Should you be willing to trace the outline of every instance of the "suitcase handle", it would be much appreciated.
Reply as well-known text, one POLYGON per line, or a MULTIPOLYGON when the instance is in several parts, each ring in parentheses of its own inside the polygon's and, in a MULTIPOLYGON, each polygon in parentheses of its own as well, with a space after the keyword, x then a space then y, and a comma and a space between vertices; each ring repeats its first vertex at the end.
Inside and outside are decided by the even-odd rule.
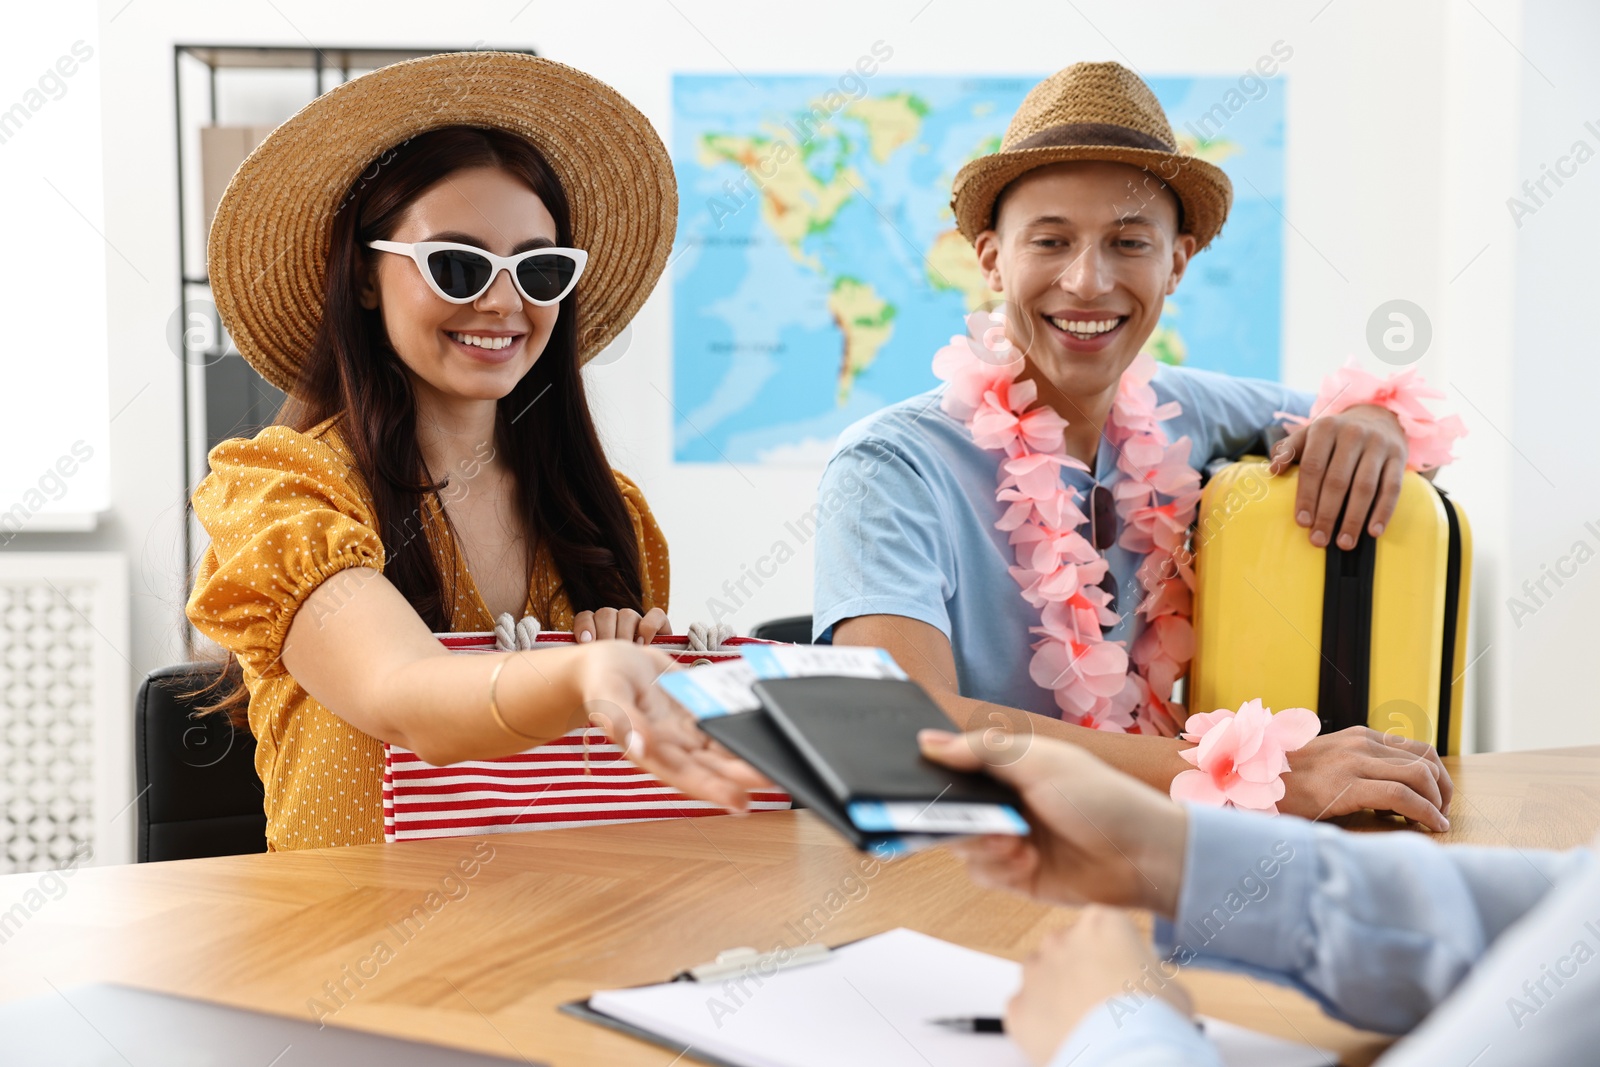
MULTIPOLYGON (((1352 726, 1367 725, 1370 670, 1372 594, 1376 557, 1376 541, 1363 528, 1353 549, 1346 551, 1333 542, 1326 547, 1318 711, 1324 735, 1352 726)), ((1334 528, 1342 526, 1344 511, 1342 507, 1334 528)))

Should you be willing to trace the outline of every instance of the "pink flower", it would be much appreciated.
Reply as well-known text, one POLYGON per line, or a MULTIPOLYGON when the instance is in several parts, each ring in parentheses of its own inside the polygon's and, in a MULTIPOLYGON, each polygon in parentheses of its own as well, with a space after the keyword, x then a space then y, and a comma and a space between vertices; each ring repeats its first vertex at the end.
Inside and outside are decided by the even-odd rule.
POLYGON ((1040 523, 1052 527, 1070 527, 1077 528, 1088 521, 1088 516, 1078 504, 1082 494, 1074 487, 1062 487, 1054 497, 1035 502, 1040 523))
POLYGON ((1012 576, 1023 589, 1023 598, 1036 607, 1042 607, 1047 603, 1064 601, 1075 595, 1081 586, 1077 565, 1068 564, 1046 570, 1040 570, 1024 567, 1013 567, 1009 569, 1012 576))
POLYGON ((1343 367, 1324 378, 1311 412, 1312 419, 1327 414, 1336 414, 1351 407, 1367 404, 1385 406, 1400 416, 1423 420, 1432 419, 1432 414, 1421 400, 1442 398, 1446 394, 1417 379, 1418 370, 1414 367, 1392 374, 1386 380, 1362 369, 1354 357, 1349 357, 1343 367))
POLYGON ((1412 367, 1383 379, 1360 368, 1352 356, 1346 364, 1323 380, 1309 418, 1281 412, 1277 413, 1287 424, 1299 426, 1320 417, 1339 414, 1353 407, 1372 404, 1386 408, 1395 414, 1408 441, 1407 469, 1421 470, 1444 465, 1453 460, 1452 443, 1468 431, 1459 416, 1436 417, 1422 401, 1446 396, 1419 378, 1417 368, 1412 367))
POLYGON ((1001 517, 994 525, 996 529, 1007 532, 1016 530, 1028 521, 1034 513, 1035 503, 1033 499, 1024 495, 1014 487, 1001 489, 997 493, 997 501, 1007 506, 1001 517))
POLYGON ((1132 551, 1146 554, 1159 550, 1169 556, 1184 548, 1199 498, 1199 493, 1186 493, 1163 504, 1138 507, 1128 512, 1127 519, 1119 536, 1119 544, 1132 551))
POLYGON ((1088 470, 1083 463, 1064 454, 1060 455, 1032 452, 1009 458, 1000 464, 1003 475, 1002 488, 1016 487, 1023 495, 1037 501, 1053 501, 1061 488, 1059 470, 1064 467, 1088 470))
MULTIPOLYGON (((1009 455, 1015 454, 1015 445, 1020 442, 1019 419, 1010 404, 1011 394, 1018 390, 1018 383, 1001 381, 985 392, 969 421, 973 441, 983 449, 1004 451, 1009 455)), ((1023 382, 1020 386, 1031 387, 1032 382, 1023 382)))
MULTIPOLYGON (((1026 447, 1036 451, 1060 451, 1064 450, 1063 437, 1068 423, 1048 406, 1042 406, 1021 416, 1018 421, 1018 430, 1026 447)), ((1022 383, 1033 387, 1032 382, 1022 383)))
POLYGON ((1193 656, 1195 645, 1193 628, 1187 617, 1168 613, 1152 619, 1134 642, 1131 654, 1132 661, 1139 666, 1152 691, 1164 698, 1169 697, 1176 681, 1184 672, 1193 656))
POLYGON ((1143 704, 1138 717, 1138 733, 1148 736, 1177 737, 1179 732, 1175 717, 1168 709, 1169 703, 1152 696, 1143 704))
POLYGON ((1008 572, 1015 582, 1021 587, 1023 599, 1035 608, 1041 608, 1045 602, 1038 589, 1039 583, 1043 577, 1041 573, 1028 568, 1013 566, 1008 568, 1008 572))
POLYGON ((1127 653, 1119 644, 1097 640, 1089 643, 1073 640, 1061 641, 1052 639, 1041 643, 1030 663, 1030 677, 1043 688, 1061 689, 1069 675, 1075 675, 1089 693, 1110 697, 1123 689, 1128 667, 1127 653))
POLYGON ((1063 720, 1086 728, 1110 732, 1132 732, 1136 724, 1133 713, 1124 706, 1107 701, 1105 707, 1075 715, 1064 710, 1063 720))
MULTIPOLYGON (((1140 613, 1149 618, 1164 613, 1158 599, 1163 596, 1177 596, 1177 591, 1166 592, 1165 583, 1174 582, 1180 584, 1192 595, 1195 585, 1195 576, 1192 566, 1184 560, 1192 560, 1188 553, 1170 554, 1158 551, 1147 554, 1136 572, 1136 579, 1147 597, 1146 603, 1152 603, 1148 611, 1141 604, 1140 613)), ((1186 615, 1191 614, 1188 601, 1184 601, 1185 606, 1180 609, 1186 615)))
MULTIPOLYGON (((1192 591, 1182 576, 1185 571, 1173 562, 1164 567, 1159 573, 1171 574, 1177 568, 1177 575, 1160 579, 1154 583, 1154 588, 1141 584, 1146 590, 1146 594, 1136 610, 1139 615, 1147 620, 1151 620, 1169 615, 1178 615, 1188 619, 1192 614, 1192 591)), ((1158 553, 1146 557, 1146 563, 1153 559, 1167 558, 1158 553)), ((1140 576, 1142 584, 1145 576, 1145 565, 1141 565, 1140 576)))
POLYGON ((1154 488, 1143 480, 1134 478, 1125 478, 1116 482, 1111 489, 1119 514, 1126 512, 1130 509, 1149 505, 1155 498, 1154 488))
MULTIPOLYGON (((1107 595, 1096 586, 1089 585, 1081 588, 1079 592, 1069 599, 1045 604, 1041 611, 1041 625, 1029 631, 1066 644, 1076 642, 1087 644, 1102 641, 1097 606, 1107 595)), ((1103 562, 1099 568, 1079 567, 1080 577, 1086 573, 1096 577, 1103 576, 1104 566, 1103 562)))
POLYGON ((1030 569, 1043 572, 1053 570, 1065 562, 1075 564, 1092 564, 1102 559, 1092 546, 1078 531, 1075 524, 1062 527, 1053 527, 1038 523, 1023 525, 1011 533, 1008 541, 1014 546, 1018 546, 1017 557, 1019 562, 1030 569), (1033 545, 1031 551, 1021 546, 1033 545), (1024 553, 1031 553, 1031 558, 1024 558, 1024 553))
POLYGON ((1109 567, 1096 553, 1090 561, 1082 564, 1060 562, 1053 568, 1041 570, 1022 566, 1009 567, 1009 572, 1022 589, 1022 597, 1034 607, 1043 608, 1051 604, 1070 604, 1094 620, 1092 625, 1080 628, 1085 632, 1098 629, 1102 603, 1109 598, 1097 585, 1109 567))
MULTIPOLYGON (((1148 435, 1140 435, 1130 439, 1122 445, 1118 466, 1131 480, 1168 497, 1182 496, 1199 492, 1199 474, 1189 463, 1192 441, 1186 436, 1166 447, 1148 435)), ((1131 498, 1138 492, 1131 488, 1123 491, 1122 498, 1131 498)))
POLYGON ((1410 422, 1402 416, 1400 422, 1408 437, 1408 449, 1407 468, 1411 470, 1424 470, 1445 465, 1454 460, 1452 447, 1453 441, 1467 433, 1466 425, 1456 414, 1428 423, 1410 422))
POLYGON ((1243 704, 1237 713, 1225 709, 1189 716, 1182 739, 1198 743, 1197 747, 1181 751, 1179 755, 1197 768, 1179 773, 1171 782, 1170 795, 1176 800, 1277 813, 1276 805, 1286 791, 1280 775, 1290 770, 1286 754, 1299 749, 1316 736, 1321 725, 1315 713, 1303 708, 1286 709, 1275 716, 1256 699, 1243 704))
POLYGON ((1143 676, 1136 672, 1129 675, 1137 691, 1136 732, 1148 736, 1177 737, 1180 731, 1178 720, 1182 718, 1182 705, 1156 696, 1143 676))
POLYGON ((1121 378, 1113 404, 1115 415, 1108 425, 1114 444, 1122 444, 1125 439, 1142 434, 1158 436, 1162 445, 1167 442, 1160 423, 1181 413, 1181 405, 1175 402, 1157 406, 1155 390, 1149 384, 1157 369, 1156 361, 1147 353, 1140 353, 1121 378))
POLYGON ((1033 381, 999 381, 984 394, 970 421, 973 441, 986 450, 1005 450, 1010 457, 1026 451, 1047 453, 1061 450, 1066 421, 1045 405, 1029 412, 1036 398, 1036 386, 1033 381))
POLYGON ((1000 364, 980 358, 972 351, 972 343, 968 338, 956 336, 936 354, 933 364, 934 375, 950 384, 941 400, 941 408, 954 418, 966 422, 977 411, 986 393, 992 392, 999 383, 1012 381, 1024 367, 1020 354, 1013 363, 1000 364))
POLYGON ((1097 559, 1094 563, 1078 566, 1079 589, 1065 600, 1048 601, 1041 606, 1041 627, 1029 632, 1052 634, 1063 639, 1069 635, 1088 641, 1101 639, 1100 630, 1117 624, 1119 616, 1109 608, 1110 594, 1099 586, 1110 566, 1104 561, 1097 559))

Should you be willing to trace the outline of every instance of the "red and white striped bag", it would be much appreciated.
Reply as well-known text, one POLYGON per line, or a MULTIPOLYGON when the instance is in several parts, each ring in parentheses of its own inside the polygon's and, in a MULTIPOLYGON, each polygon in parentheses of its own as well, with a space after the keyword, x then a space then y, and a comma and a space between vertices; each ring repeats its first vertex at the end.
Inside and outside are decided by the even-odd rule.
MULTIPOLYGON (((382 793, 385 840, 391 842, 723 814, 722 809, 687 797, 623 758, 620 748, 595 726, 520 753, 483 761, 467 761, 440 767, 430 765, 405 748, 385 743, 382 793)), ((774 642, 734 637, 721 642, 723 651, 691 651, 684 636, 657 636, 651 644, 684 665, 694 666, 739 658, 738 646, 774 642)), ((470 654, 496 652, 494 632, 436 634, 451 651, 470 654)), ((751 811, 784 810, 792 805, 787 792, 752 792, 751 811)), ((535 639, 537 645, 572 644, 572 633, 540 632, 535 639)))

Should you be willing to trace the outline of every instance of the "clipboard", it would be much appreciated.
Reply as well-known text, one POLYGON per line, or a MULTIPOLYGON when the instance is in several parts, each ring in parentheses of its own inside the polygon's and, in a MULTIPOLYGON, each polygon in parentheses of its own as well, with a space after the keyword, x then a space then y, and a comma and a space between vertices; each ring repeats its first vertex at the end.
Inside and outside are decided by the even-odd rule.
MULTIPOLYGON (((716 1067, 747 1067, 747 1065, 694 1049, 693 1045, 681 1048, 666 1036, 599 1011, 591 1006, 589 997, 557 1005, 559 1012, 650 1043, 684 1057, 716 1067)), ((686 969, 675 976, 670 981, 695 980, 693 973, 706 965, 686 969)), ((834 951, 862 939, 854 939, 835 946, 821 946, 826 952, 819 960, 805 962, 820 962, 834 951)), ((736 948, 722 951, 710 964, 725 962, 731 954, 742 951, 736 948)), ((771 954, 755 953, 757 960, 771 954)))
MULTIPOLYGON (((923 1040, 966 1046, 957 1061, 995 1067, 1029 1067, 1020 1049, 1002 1036, 954 1033, 928 1024, 939 1014, 1000 1013, 1021 973, 1015 963, 903 928, 833 945, 817 965, 785 967, 752 988, 753 978, 725 976, 703 983, 676 981, 601 991, 558 1010, 713 1067, 755 1067, 776 1062, 876 1067, 901 1061, 907 1051, 903 1031, 911 1025, 906 1004, 901 1004, 896 1022, 889 1022, 873 1003, 887 1006, 890 987, 906 987, 905 973, 948 987, 941 995, 928 989, 914 991, 915 1007, 910 1009, 923 1040), (726 1000, 734 983, 746 995, 728 1015, 707 1014, 710 999, 726 1000), (828 1014, 834 1024, 822 1029, 813 1024, 818 1010, 828 1014), (595 1002, 602 997, 614 997, 619 1011, 603 1009, 595 1002), (922 966, 917 956, 936 960, 942 965, 932 969, 922 966), (803 1048, 806 1036, 830 1048, 803 1048), (829 994, 847 1004, 827 1004, 829 994)), ((947 1053, 936 1060, 952 1063, 947 1053)))
MULTIPOLYGON (((902 927, 834 947, 824 958, 828 966, 787 968, 767 978, 750 992, 743 977, 735 985, 745 995, 729 1012, 714 1011, 711 1003, 730 997, 730 982, 670 982, 601 991, 557 1010, 715 1067, 752 1067, 825 1063, 838 1067, 883 1067, 888 1064, 983 1065, 987 1067, 1029 1067, 1021 1048, 1001 1035, 952 1031, 937 1025, 939 1017, 1000 1016, 1021 980, 1020 964, 902 927), (818 1016, 831 1020, 827 1028, 814 1025, 818 1016), (604 1010, 596 1004, 597 998, 608 998, 604 1010)), ((1331 1052, 1207 1018, 1204 1027, 1228 1067, 1323 1067, 1338 1061, 1331 1052)))

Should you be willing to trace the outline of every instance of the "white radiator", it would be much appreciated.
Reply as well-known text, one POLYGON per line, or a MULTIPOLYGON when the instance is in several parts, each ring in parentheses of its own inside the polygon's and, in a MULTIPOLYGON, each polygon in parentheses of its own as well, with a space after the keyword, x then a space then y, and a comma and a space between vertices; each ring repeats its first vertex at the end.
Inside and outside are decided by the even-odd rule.
POLYGON ((63 866, 132 862, 136 816, 134 800, 128 574, 125 556, 113 553, 48 553, 0 552, 0 873, 42 871, 63 866))

